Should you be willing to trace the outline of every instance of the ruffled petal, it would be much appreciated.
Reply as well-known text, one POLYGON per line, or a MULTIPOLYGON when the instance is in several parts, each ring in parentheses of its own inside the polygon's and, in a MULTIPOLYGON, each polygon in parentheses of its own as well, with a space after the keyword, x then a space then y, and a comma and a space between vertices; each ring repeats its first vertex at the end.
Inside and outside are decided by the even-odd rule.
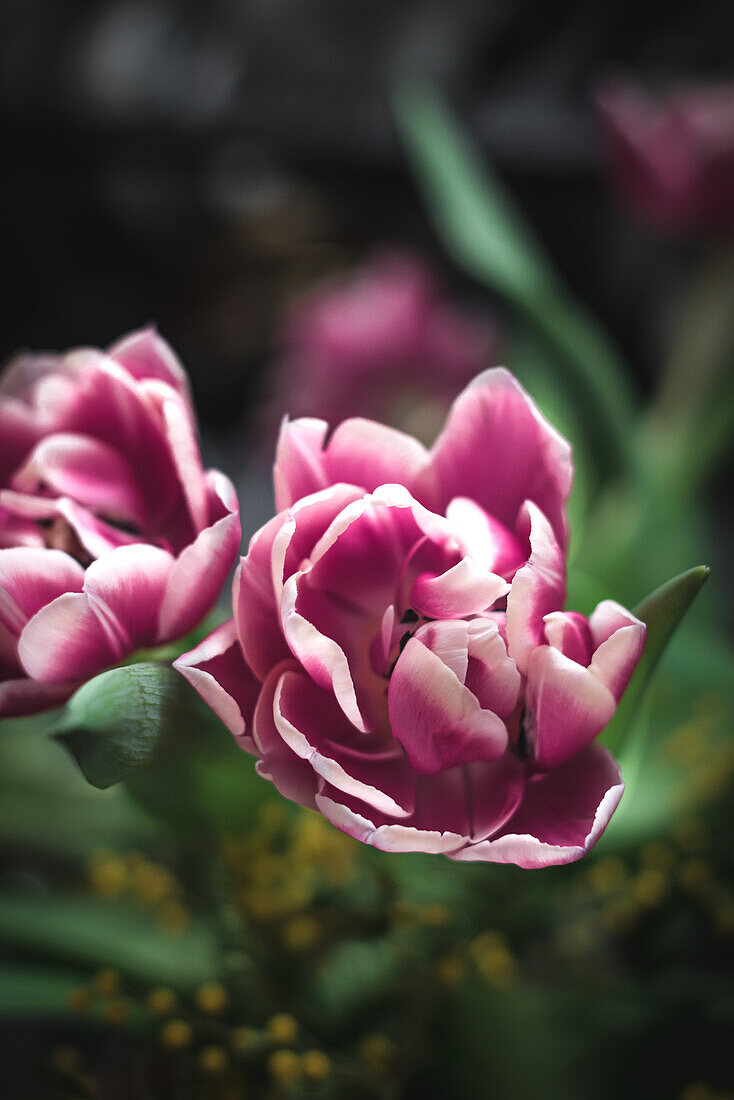
POLYGON ((457 497, 450 501, 445 514, 452 527, 461 538, 469 555, 484 570, 510 578, 526 560, 526 550, 520 539, 509 529, 472 500, 466 497, 457 497))
POLYGON ((423 481, 430 476, 428 452, 416 439, 397 430, 375 422, 357 418, 345 421, 338 426, 327 443, 328 426, 325 421, 303 418, 291 422, 286 419, 282 426, 277 446, 274 473, 276 505, 279 510, 290 507, 296 500, 338 482, 350 483, 370 492, 385 483, 397 483, 410 488, 420 476, 423 481))
POLYGON ((237 555, 240 546, 241 534, 238 502, 234 488, 228 478, 216 471, 210 471, 207 477, 210 525, 204 528, 192 543, 186 547, 173 562, 160 609, 157 630, 157 640, 161 642, 179 637, 193 629, 214 606, 237 555))
POLYGON ((389 683, 388 700, 391 727, 395 738, 403 745, 413 768, 420 774, 433 775, 445 769, 480 760, 495 760, 502 754, 507 746, 508 734, 503 721, 493 712, 482 708, 474 695, 457 677, 454 671, 417 638, 413 637, 407 643, 397 662, 389 683))
POLYGON ((177 356, 167 341, 160 336, 155 327, 151 325, 130 333, 114 343, 108 350, 109 357, 122 367, 136 381, 154 379, 168 384, 190 403, 190 396, 187 376, 177 356))
POLYGON ((285 671, 274 694, 274 720, 281 737, 295 754, 308 762, 315 772, 333 787, 348 796, 358 799, 379 812, 401 818, 409 815, 414 809, 415 777, 398 745, 384 733, 358 734, 348 722, 331 693, 321 688, 301 672, 285 671))
POLYGON ((527 784, 520 807, 504 826, 501 834, 466 848, 452 857, 464 861, 485 861, 516 864, 524 868, 534 868, 569 863, 581 858, 601 837, 622 796, 624 785, 618 765, 609 752, 599 744, 592 744, 561 766, 527 784))
POLYGON ((410 599, 410 606, 424 616, 435 619, 460 618, 486 611, 509 592, 510 586, 502 577, 485 570, 469 557, 465 558, 438 576, 427 573, 418 574, 413 584, 410 599))
POLYGON ((262 687, 253 718, 253 733, 257 751, 262 755, 256 766, 259 775, 271 781, 283 796, 308 808, 316 809, 315 798, 318 777, 308 762, 302 759, 286 744, 276 726, 274 718, 274 704, 275 694, 284 672, 298 670, 296 663, 291 660, 277 664, 269 673, 262 687))
POLYGON ((646 625, 616 602, 608 600, 600 603, 591 616, 589 621, 596 648, 589 667, 591 673, 610 690, 617 702, 621 698, 644 650, 646 639, 646 625))
POLYGON ((13 478, 13 488, 22 492, 35 492, 50 490, 55 494, 65 496, 114 520, 133 525, 143 531, 148 522, 146 506, 139 489, 136 472, 122 455, 103 441, 84 435, 72 433, 55 433, 40 441, 13 478))
POLYGON ((261 686, 244 660, 239 644, 234 620, 230 620, 216 629, 194 649, 181 655, 172 665, 184 676, 233 734, 247 751, 256 752, 251 730, 253 714, 261 686))
POLYGON ((594 644, 589 624, 585 617, 575 612, 563 612, 557 611, 547 614, 544 618, 544 631, 547 642, 572 660, 585 667, 589 665, 594 648, 594 644))
POLYGON ((529 530, 530 556, 527 562, 515 575, 507 599, 506 628, 509 652, 522 672, 526 672, 531 652, 544 641, 544 617, 551 612, 562 609, 565 598, 566 587, 564 558, 548 520, 533 503, 527 502, 521 514, 521 528, 529 530))
POLYGON ((25 546, 0 550, 0 620, 14 636, 18 637, 28 621, 43 607, 65 592, 81 592, 84 581, 84 570, 73 558, 59 550, 25 546))
POLYGON ((31 678, 51 684, 59 684, 71 680, 84 680, 120 660, 125 651, 125 646, 96 611, 84 593, 68 593, 59 597, 44 607, 28 622, 19 639, 18 650, 21 663, 31 678))
POLYGON ((602 731, 614 715, 617 703, 610 690, 586 668, 567 657, 551 646, 540 646, 531 654, 525 695, 526 709, 523 724, 527 741, 527 751, 535 766, 542 769, 554 768, 578 753, 602 731))
POLYGON ((445 426, 432 448, 432 470, 436 479, 437 509, 445 509, 454 497, 469 497, 510 530, 514 530, 519 509, 529 499, 547 516, 559 545, 565 549, 567 537, 566 505, 572 481, 571 447, 543 417, 515 378, 503 368, 494 368, 479 375, 454 402, 445 426))

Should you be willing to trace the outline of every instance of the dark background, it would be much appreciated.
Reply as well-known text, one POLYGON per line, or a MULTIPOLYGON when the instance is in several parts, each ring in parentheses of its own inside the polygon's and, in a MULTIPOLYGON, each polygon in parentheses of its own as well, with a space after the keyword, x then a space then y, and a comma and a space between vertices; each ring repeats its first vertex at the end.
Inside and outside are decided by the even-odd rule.
MULTIPOLYGON (((699 3, 538 3, 527 0, 390 0, 222 0, 204 5, 163 0, 109 0, 103 3, 4 0, 0 7, 0 120, 4 156, 0 176, 0 211, 6 284, 0 330, 0 351, 102 344, 149 320, 155 320, 190 370, 205 430, 241 423, 240 414, 259 393, 285 301, 319 275, 354 261, 374 242, 408 243, 442 262, 390 122, 389 96, 397 81, 419 75, 439 86, 508 184, 570 284, 604 320, 646 387, 655 368, 667 294, 687 265, 691 242, 654 236, 617 209, 601 176, 592 96, 601 78, 619 72, 650 84, 727 77, 734 61, 734 8, 727 1, 699 3)), ((448 271, 456 290, 471 298, 477 291, 448 271)))

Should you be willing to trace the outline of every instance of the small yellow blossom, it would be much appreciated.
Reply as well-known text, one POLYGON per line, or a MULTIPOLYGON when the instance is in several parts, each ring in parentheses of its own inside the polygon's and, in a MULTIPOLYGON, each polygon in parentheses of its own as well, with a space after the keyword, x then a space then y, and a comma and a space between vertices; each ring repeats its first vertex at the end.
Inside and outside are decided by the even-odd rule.
POLYGON ((283 927, 282 938, 285 945, 293 951, 306 951, 313 947, 320 938, 320 930, 318 922, 311 916, 304 914, 289 919, 283 927))
POLYGON ((594 892, 600 895, 609 894, 619 889, 624 882, 628 874, 627 869, 623 861, 616 857, 609 856, 592 862, 588 870, 587 875, 589 883, 594 892))
POLYGON ((88 988, 81 987, 72 991, 69 996, 69 1006, 72 1011, 78 1013, 85 1013, 90 1010, 92 1003, 92 996, 88 988))
POLYGON ((367 1064, 374 1069, 384 1070, 394 1060, 396 1053, 395 1043, 385 1034, 378 1032, 373 1032, 364 1036, 358 1044, 359 1057, 367 1064))
POLYGON ((105 1007, 104 1012, 105 1019, 111 1024, 118 1026, 127 1022, 130 1014, 130 1005, 128 1001, 122 998, 117 997, 108 1001, 105 1007))
POLYGON ((208 1015, 219 1015, 225 1011, 229 1002, 229 996, 227 992, 220 984, 212 982, 201 986, 196 992, 195 999, 198 1009, 202 1012, 208 1015))
POLYGON ((643 906, 652 908, 660 904, 665 898, 667 891, 667 882, 663 873, 659 870, 649 868, 640 872, 634 879, 631 886, 633 897, 643 906))
POLYGON ((241 1026, 234 1029, 231 1033, 230 1040, 233 1050, 239 1053, 245 1053, 253 1049, 257 1042, 260 1034, 253 1028, 245 1026, 241 1026))
POLYGON ((168 1021, 164 1024, 161 1030, 160 1035, 161 1042, 166 1046, 176 1049, 181 1049, 190 1045, 193 1035, 191 1026, 185 1021, 178 1019, 168 1021))
POLYGON ((114 994, 120 989, 120 976, 116 971, 110 968, 106 968, 97 972, 94 977, 93 982, 94 989, 100 994, 104 996, 109 996, 114 994))
POLYGON ((146 1004, 150 1011, 158 1015, 164 1016, 170 1014, 176 1010, 177 1004, 177 998, 175 994, 172 990, 165 987, 157 987, 150 991, 146 999, 146 1004))
POLYGON ((121 858, 105 853, 96 853, 91 857, 89 865, 89 878, 92 891, 102 898, 112 898, 119 897, 126 889, 129 883, 129 877, 127 865, 121 858))
POLYGON ((298 1032, 298 1024, 294 1017, 285 1013, 279 1013, 270 1018, 267 1024, 267 1030, 272 1039, 279 1043, 291 1043, 296 1039, 298 1032))
POLYGON ((464 960, 458 956, 454 955, 448 955, 439 960, 437 964, 437 974, 439 982, 443 985, 450 988, 459 984, 466 971, 466 964, 464 960))
POLYGON ((320 1050, 310 1050, 303 1053, 301 1057, 301 1071, 305 1079, 312 1082, 321 1082, 328 1078, 331 1072, 331 1063, 329 1058, 320 1050))
POLYGON ((287 1049, 281 1049, 272 1052, 268 1059, 268 1070, 275 1083, 282 1085, 289 1085, 299 1079, 301 1074, 301 1059, 294 1051, 287 1049))

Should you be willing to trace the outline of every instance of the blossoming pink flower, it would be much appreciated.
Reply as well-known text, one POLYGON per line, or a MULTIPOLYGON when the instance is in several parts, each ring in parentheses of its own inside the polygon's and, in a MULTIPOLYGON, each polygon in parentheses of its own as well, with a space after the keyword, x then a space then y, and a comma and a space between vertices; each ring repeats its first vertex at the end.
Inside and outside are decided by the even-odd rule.
POLYGON ((411 419, 431 418, 434 405, 442 418, 458 390, 496 358, 499 337, 494 326, 482 323, 443 301, 431 269, 408 254, 381 253, 349 277, 323 284, 302 298, 290 313, 285 330, 286 353, 278 381, 278 416, 284 406, 293 415, 320 415, 334 423, 354 415, 369 416, 402 425, 409 407, 411 419))
POLYGON ((169 346, 151 328, 127 336, 107 352, 82 348, 63 355, 21 355, 0 378, 0 716, 32 712, 62 702, 81 682, 142 646, 155 646, 189 632, 213 605, 237 554, 240 536, 238 508, 232 485, 220 472, 203 470, 197 442, 195 418, 184 371, 169 346))
POLYGON ((570 448, 542 417, 512 375, 499 368, 480 375, 455 401, 445 427, 430 451, 405 434, 366 420, 347 420, 329 436, 326 422, 307 418, 283 424, 274 470, 278 514, 255 535, 235 577, 232 619, 175 664, 226 723, 244 749, 259 755, 258 769, 287 797, 319 810, 340 829, 381 849, 441 852, 460 860, 483 859, 535 867, 577 859, 599 838, 624 788, 616 761, 594 739, 610 720, 643 648, 645 628, 632 614, 607 601, 589 619, 562 609, 565 596, 566 503, 572 475, 570 448))
POLYGON ((622 198, 645 220, 664 229, 707 229, 731 232, 734 228, 734 84, 683 88, 658 101, 635 85, 616 84, 607 88, 598 96, 605 156, 611 180, 622 198))

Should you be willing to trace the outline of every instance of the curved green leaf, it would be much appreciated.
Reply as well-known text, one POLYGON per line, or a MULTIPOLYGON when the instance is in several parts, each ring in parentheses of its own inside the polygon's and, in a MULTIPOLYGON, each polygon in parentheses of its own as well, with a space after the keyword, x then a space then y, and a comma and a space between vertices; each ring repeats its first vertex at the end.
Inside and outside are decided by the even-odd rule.
POLYGON ((631 434, 633 404, 626 367, 596 321, 571 295, 533 237, 509 195, 477 155, 438 97, 425 87, 402 88, 395 101, 397 123, 437 229, 447 249, 465 269, 524 313, 560 358, 572 378, 593 403, 596 439, 607 439, 613 461, 632 463, 631 434))
POLYGON ((605 731, 602 738, 609 748, 616 752, 621 748, 629 727, 652 675, 671 637, 710 573, 708 566, 698 566, 672 579, 642 600, 634 610, 634 614, 647 624, 647 638, 644 653, 612 721, 605 731))

